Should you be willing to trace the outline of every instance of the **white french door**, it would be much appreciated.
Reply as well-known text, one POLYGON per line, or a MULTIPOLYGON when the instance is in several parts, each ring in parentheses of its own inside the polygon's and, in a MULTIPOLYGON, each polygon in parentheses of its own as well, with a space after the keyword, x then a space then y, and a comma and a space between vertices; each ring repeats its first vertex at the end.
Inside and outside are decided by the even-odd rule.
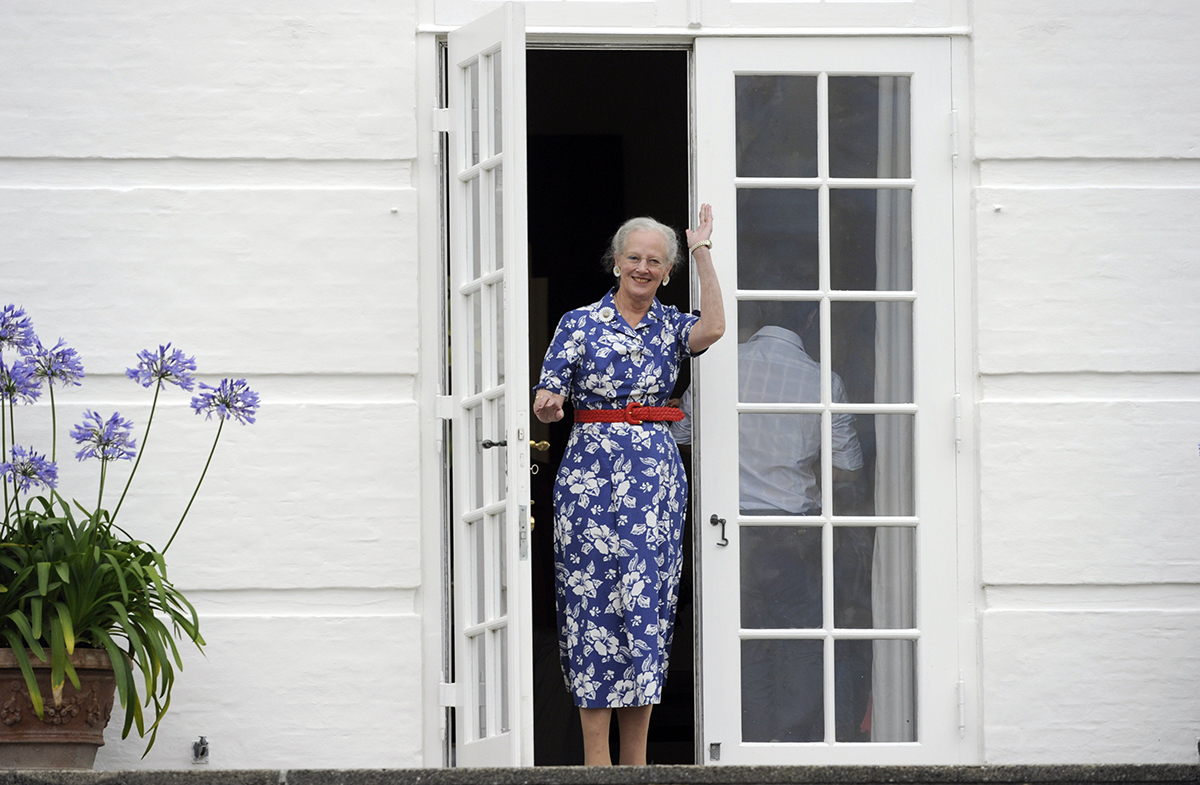
POLYGON ((950 763, 956 760, 959 738, 956 569, 950 45, 945 39, 705 39, 695 41, 696 194, 713 205, 718 227, 715 252, 730 330, 697 364, 697 525, 701 527, 703 755, 706 764, 950 763))
POLYGON ((529 494, 527 300, 524 78, 524 32, 522 7, 509 4, 448 35, 450 258, 450 310, 452 457, 453 640, 455 677, 444 702, 455 707, 455 762, 463 766, 532 765, 532 661, 529 547, 529 494))

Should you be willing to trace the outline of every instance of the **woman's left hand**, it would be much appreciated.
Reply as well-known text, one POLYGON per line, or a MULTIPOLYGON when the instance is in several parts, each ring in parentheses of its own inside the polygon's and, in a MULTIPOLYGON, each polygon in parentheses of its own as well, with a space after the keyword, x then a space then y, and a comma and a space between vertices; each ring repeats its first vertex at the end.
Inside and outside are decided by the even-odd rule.
POLYGON ((693 230, 688 228, 685 232, 689 249, 697 243, 710 239, 713 227, 712 210, 711 205, 707 204, 703 204, 700 211, 700 224, 693 230))

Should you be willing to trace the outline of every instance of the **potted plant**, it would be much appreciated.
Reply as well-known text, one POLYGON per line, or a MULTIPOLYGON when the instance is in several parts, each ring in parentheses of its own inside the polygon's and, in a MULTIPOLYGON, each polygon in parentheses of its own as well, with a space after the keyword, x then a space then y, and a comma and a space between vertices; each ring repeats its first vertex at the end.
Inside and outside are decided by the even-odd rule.
POLYGON ((133 424, 116 412, 107 417, 89 409, 71 431, 78 460, 98 462, 98 489, 84 501, 67 499, 58 489, 56 387, 78 386, 85 375, 78 354, 61 341, 47 349, 36 336, 25 310, 9 304, 0 313, 0 482, 3 486, 3 513, 0 536, 0 647, 0 675, 7 666, 13 677, 0 682, 0 768, 57 767, 90 768, 116 695, 125 711, 122 739, 135 728, 150 749, 170 700, 177 670, 183 667, 176 639, 204 646, 196 610, 168 578, 165 556, 186 518, 207 473, 227 419, 252 424, 260 401, 244 380, 224 379, 216 388, 202 383, 191 403, 195 413, 218 419, 215 438, 193 493, 170 538, 160 550, 130 534, 119 515, 144 453, 160 394, 168 386, 195 390, 195 360, 169 344, 138 353, 138 365, 127 370, 128 377, 155 392, 139 450, 133 424), (51 431, 49 457, 19 440, 17 404, 31 404, 41 396, 43 385, 48 391, 51 431), (118 461, 135 461, 112 512, 105 507, 109 464, 118 461), (43 759, 39 750, 50 750, 51 757, 43 759))

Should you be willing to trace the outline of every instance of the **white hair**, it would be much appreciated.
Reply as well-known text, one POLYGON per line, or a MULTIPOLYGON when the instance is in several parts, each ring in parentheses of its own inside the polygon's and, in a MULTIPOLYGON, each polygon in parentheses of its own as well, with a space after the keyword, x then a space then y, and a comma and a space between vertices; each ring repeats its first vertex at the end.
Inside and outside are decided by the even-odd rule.
POLYGON ((623 251, 630 235, 634 232, 641 231, 653 231, 658 233, 664 238, 667 248, 667 261, 670 266, 667 271, 667 276, 671 273, 679 262, 679 253, 680 245, 676 231, 670 227, 650 217, 643 216, 629 219, 621 225, 612 238, 610 246, 603 259, 603 264, 606 272, 611 273, 614 268, 617 255, 623 251))

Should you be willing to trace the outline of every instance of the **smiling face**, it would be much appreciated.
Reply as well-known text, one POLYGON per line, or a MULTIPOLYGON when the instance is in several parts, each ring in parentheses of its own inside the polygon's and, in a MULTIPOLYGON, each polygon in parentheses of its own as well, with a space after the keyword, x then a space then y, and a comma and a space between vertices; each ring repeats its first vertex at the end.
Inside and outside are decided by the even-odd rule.
POLYGON ((668 255, 668 248, 666 240, 659 232, 651 230, 640 230, 630 233, 623 250, 615 259, 615 263, 621 274, 621 291, 636 299, 646 299, 653 297, 664 276, 668 274, 671 266, 668 255))

